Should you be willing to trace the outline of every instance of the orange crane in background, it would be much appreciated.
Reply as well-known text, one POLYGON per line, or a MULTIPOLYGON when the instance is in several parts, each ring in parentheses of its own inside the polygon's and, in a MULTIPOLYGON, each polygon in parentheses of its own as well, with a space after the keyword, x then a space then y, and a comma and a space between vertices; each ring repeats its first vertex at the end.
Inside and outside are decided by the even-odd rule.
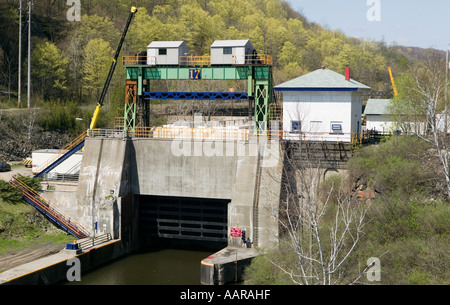
POLYGON ((393 90, 394 92, 394 97, 397 97, 398 95, 398 93, 395 83, 393 76, 391 67, 388 68, 388 69, 390 76, 391 81, 393 90))

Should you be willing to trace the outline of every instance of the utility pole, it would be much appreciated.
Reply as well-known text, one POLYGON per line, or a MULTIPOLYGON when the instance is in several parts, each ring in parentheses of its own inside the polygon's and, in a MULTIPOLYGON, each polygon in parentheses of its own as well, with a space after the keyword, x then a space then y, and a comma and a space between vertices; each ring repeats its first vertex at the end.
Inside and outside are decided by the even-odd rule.
POLYGON ((21 108, 21 78, 22 58, 22 0, 20 0, 19 13, 20 17, 19 24, 19 45, 18 72, 18 108, 21 108))
POLYGON ((29 1, 28 4, 28 75, 27 102, 28 108, 31 108, 31 19, 32 1, 29 1))
POLYGON ((444 132, 445 136, 446 134, 445 138, 447 138, 448 128, 448 115, 447 111, 448 93, 448 82, 449 62, 449 47, 447 47, 446 58, 446 74, 445 93, 445 103, 444 116, 445 114, 444 121, 445 134, 444 132))

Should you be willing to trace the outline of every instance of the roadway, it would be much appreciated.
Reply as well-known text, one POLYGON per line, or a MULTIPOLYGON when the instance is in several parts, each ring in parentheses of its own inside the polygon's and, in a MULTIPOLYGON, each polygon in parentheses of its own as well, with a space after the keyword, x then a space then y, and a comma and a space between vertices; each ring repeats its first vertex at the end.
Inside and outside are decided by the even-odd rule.
POLYGON ((31 168, 26 168, 25 166, 21 165, 19 166, 11 165, 12 169, 11 171, 5 172, 0 172, 0 179, 2 179, 6 181, 9 181, 11 177, 11 176, 19 174, 25 176, 30 176, 32 175, 32 171, 31 168))

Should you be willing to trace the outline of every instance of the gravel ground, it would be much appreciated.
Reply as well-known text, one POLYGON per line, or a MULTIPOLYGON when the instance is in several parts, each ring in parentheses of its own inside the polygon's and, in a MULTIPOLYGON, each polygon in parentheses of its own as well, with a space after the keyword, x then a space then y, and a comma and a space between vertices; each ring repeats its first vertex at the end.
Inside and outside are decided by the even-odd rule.
POLYGON ((32 244, 26 249, 18 251, 14 251, 0 254, 0 273, 5 271, 27 263, 31 262, 40 258, 55 254, 59 252, 65 248, 65 244, 54 244, 49 242, 47 243, 36 243, 32 244))

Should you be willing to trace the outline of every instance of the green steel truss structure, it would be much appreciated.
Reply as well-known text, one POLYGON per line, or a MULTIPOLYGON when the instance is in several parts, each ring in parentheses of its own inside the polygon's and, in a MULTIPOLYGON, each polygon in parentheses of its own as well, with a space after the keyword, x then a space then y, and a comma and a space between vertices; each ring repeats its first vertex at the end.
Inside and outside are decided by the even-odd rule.
POLYGON ((267 131, 268 127, 270 106, 273 99, 273 88, 272 65, 223 66, 195 67, 172 67, 137 65, 123 65, 126 69, 127 85, 127 99, 125 104, 124 119, 125 124, 124 128, 133 130, 136 126, 137 108, 137 101, 143 99, 144 91, 144 80, 150 81, 157 80, 247 80, 248 84, 248 98, 254 100, 254 119, 255 127, 259 133, 267 131))

